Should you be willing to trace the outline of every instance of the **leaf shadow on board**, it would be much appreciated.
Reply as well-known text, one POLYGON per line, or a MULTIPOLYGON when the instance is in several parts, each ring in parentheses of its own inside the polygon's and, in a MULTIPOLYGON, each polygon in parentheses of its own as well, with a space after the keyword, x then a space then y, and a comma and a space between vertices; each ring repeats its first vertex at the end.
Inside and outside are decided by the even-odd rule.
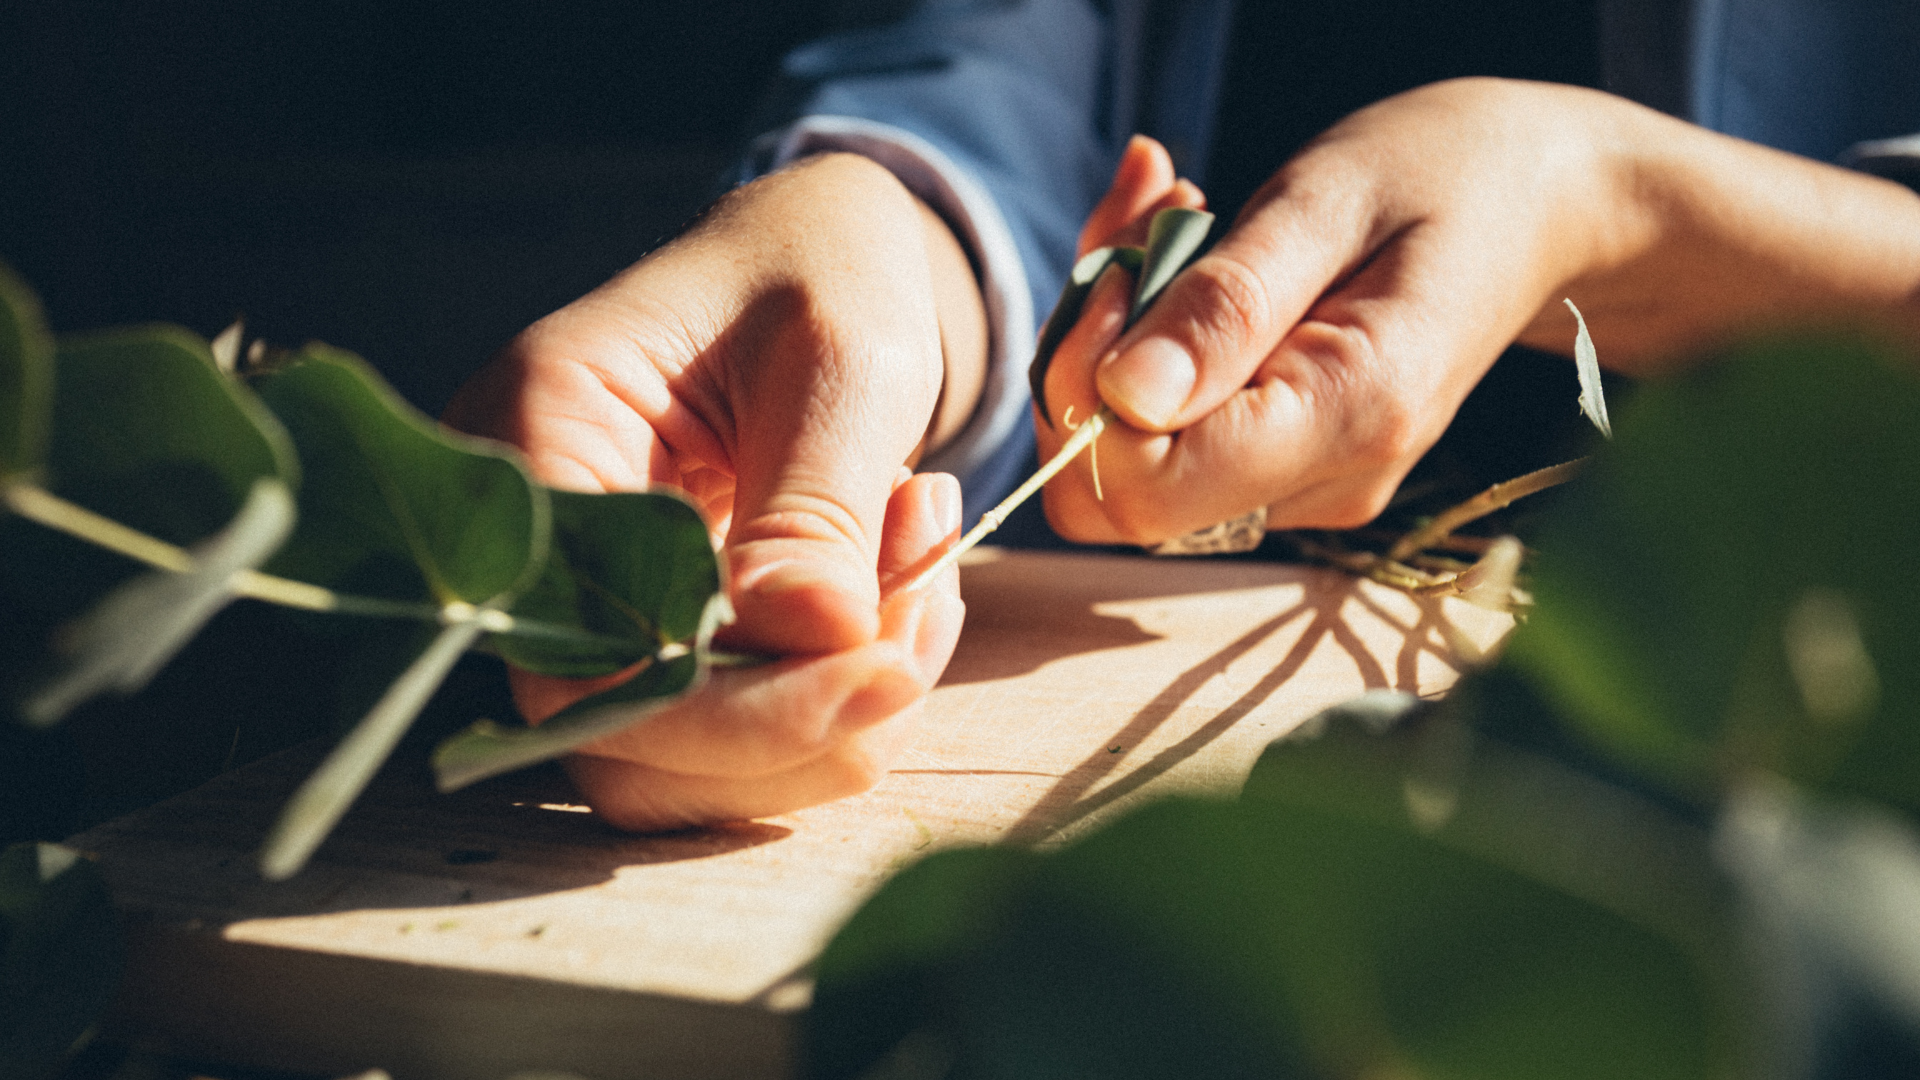
POLYGON ((285 798, 324 753, 325 743, 316 741, 231 773, 187 795, 82 834, 74 840, 94 854, 116 888, 131 896, 166 896, 180 914, 210 922, 387 909, 430 908, 503 901, 590 887, 652 866, 713 857, 780 841, 793 831, 775 824, 747 822, 666 834, 634 835, 617 831, 590 814, 558 765, 548 764, 499 777, 451 794, 437 794, 423 761, 403 755, 389 763, 300 873, 284 883, 266 883, 257 872, 257 849, 285 798))
POLYGON ((1021 551, 1016 559, 999 557, 989 548, 985 556, 963 564, 961 590, 968 610, 961 639, 941 681, 944 687, 1018 677, 1064 657, 1145 643, 1159 638, 1128 617, 1102 614, 1094 608, 1099 604, 1248 587, 1245 563, 1033 551, 1021 551))
POLYGON ((1417 667, 1420 654, 1427 651, 1452 666, 1454 657, 1432 642, 1444 616, 1437 602, 1421 601, 1419 618, 1410 624, 1369 600, 1356 577, 1321 575, 1304 579, 1305 594, 1296 605, 1272 617, 1178 675, 1085 759, 1069 771, 1007 832, 1006 840, 1017 845, 1043 842, 1129 795, 1196 755, 1273 695, 1299 672, 1323 640, 1330 638, 1354 661, 1366 689, 1396 688, 1412 692, 1418 689, 1417 667), (1241 695, 1185 737, 1146 760, 1126 767, 1133 748, 1140 746, 1210 680, 1289 625, 1305 617, 1309 623, 1281 661, 1241 695), (1350 599, 1400 633, 1401 643, 1394 660, 1394 677, 1350 625, 1344 612, 1350 599))

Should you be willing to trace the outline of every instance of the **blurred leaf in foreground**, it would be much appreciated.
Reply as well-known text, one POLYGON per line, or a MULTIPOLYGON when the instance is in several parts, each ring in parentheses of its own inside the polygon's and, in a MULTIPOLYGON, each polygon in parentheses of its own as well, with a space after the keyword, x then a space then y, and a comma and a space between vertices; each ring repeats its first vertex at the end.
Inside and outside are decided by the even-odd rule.
POLYGON ((91 1037, 94 1027, 112 1001, 123 961, 120 929, 108 890, 91 863, 70 849, 52 844, 19 844, 0 852, 0 1080, 45 1080, 91 1037))
POLYGON ((1610 446, 1543 529, 1533 618, 1515 634, 1509 656, 1597 745, 1707 803, 1754 770, 1920 812, 1920 664, 1913 663, 1914 643, 1920 642, 1920 579, 1911 572, 1911 539, 1920 515, 1920 382, 1912 356, 1861 333, 1774 339, 1745 347, 1690 375, 1642 386, 1610 446))
POLYGON ((293 497, 277 479, 263 478, 255 482, 253 494, 228 528, 189 551, 190 567, 184 572, 152 571, 115 587, 93 610, 58 633, 54 646, 66 662, 64 669, 33 691, 21 707, 27 723, 42 727, 58 721, 72 708, 106 689, 128 695, 141 689, 217 612, 234 598, 237 576, 262 564, 290 534, 294 521, 293 497))
POLYGON ((1631 797, 1509 748, 1477 745, 1451 721, 1434 716, 1389 737, 1335 714, 1320 739, 1270 748, 1239 803, 1162 802, 1054 856, 997 850, 939 853, 895 878, 848 924, 822 957, 808 1053, 814 1076, 852 1076, 869 1067, 984 1077, 1258 1077, 1724 1077, 1749 1050, 1735 1022, 1718 915, 1725 893, 1705 857, 1705 834, 1631 797))
POLYGON ((7 267, 0 263, 0 480, 38 465, 44 445, 53 392, 52 346, 36 295, 7 267))

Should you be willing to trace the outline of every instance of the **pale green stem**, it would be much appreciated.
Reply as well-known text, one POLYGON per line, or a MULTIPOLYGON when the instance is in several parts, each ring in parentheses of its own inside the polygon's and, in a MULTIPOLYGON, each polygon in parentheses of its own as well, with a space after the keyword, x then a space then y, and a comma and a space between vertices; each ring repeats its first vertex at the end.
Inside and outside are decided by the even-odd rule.
MULTIPOLYGON (((196 565, 192 555, 184 549, 131 528, 64 499, 30 482, 14 482, 4 487, 4 504, 22 517, 158 569, 176 573, 190 573, 196 565)), ((428 603, 401 601, 339 593, 323 587, 249 569, 236 573, 230 582, 233 594, 296 609, 373 617, 440 621, 444 617, 442 608, 428 603)), ((598 644, 624 644, 618 640, 569 627, 516 618, 504 612, 487 610, 482 625, 484 631, 561 639, 598 644)))
POLYGON ((1104 407, 1078 427, 1057 453, 1002 502, 982 516, 980 522, 938 560, 906 586, 908 592, 924 587, 953 565, 969 550, 1002 525, 1014 510, 1037 492, 1081 452, 1091 445, 1113 417, 1112 412, 1104 407))
POLYGON ((1427 525, 1403 537, 1386 554, 1389 561, 1403 562, 1422 550, 1440 543, 1459 527, 1501 509, 1519 499, 1565 482, 1576 475, 1589 459, 1582 458, 1545 468, 1496 485, 1434 517, 1427 525))

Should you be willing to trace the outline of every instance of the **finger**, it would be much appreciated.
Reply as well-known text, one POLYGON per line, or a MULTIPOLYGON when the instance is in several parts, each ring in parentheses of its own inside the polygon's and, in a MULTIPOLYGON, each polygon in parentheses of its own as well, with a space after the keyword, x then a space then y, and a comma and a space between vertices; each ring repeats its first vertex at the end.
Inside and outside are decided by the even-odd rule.
MULTIPOLYGON (((895 593, 880 607, 882 630, 878 640, 841 653, 790 658, 752 669, 716 670, 700 689, 672 703, 638 725, 589 745, 584 752, 687 775, 755 777, 784 771, 826 754, 853 733, 884 722, 917 703, 940 677, 957 641, 964 614, 954 574, 922 590, 895 593)), ((930 474, 902 487, 899 501, 906 504, 941 502, 952 478, 930 474)), ((900 559, 928 535, 952 535, 925 521, 902 524, 895 542, 900 559)), ((551 693, 552 680, 515 673, 516 690, 551 693)), ((957 522, 958 506, 932 508, 957 522)), ((918 512, 908 504, 897 517, 910 517, 918 512)))
POLYGON ((889 500, 877 570, 884 591, 888 593, 910 581, 940 557, 959 536, 962 513, 962 500, 959 481, 946 473, 923 473, 914 475, 894 491, 889 500))
POLYGON ((1128 425, 1154 432, 1178 430, 1211 411, 1244 385, 1285 334, 1335 280, 1357 265, 1371 248, 1373 215, 1361 194, 1341 187, 1341 168, 1312 169, 1313 160, 1299 161, 1266 186, 1218 245, 1177 276, 1143 318, 1099 362, 1096 376, 1101 396, 1128 425))
POLYGON ((1410 467, 1432 443, 1504 343, 1502 324, 1512 321, 1495 297, 1461 293, 1468 274, 1444 253, 1460 250, 1461 235, 1417 226, 1383 249, 1365 269, 1324 298, 1261 363, 1243 388, 1173 437, 1115 427, 1102 437, 1101 464, 1107 499, 1099 501, 1071 475, 1049 488, 1048 514, 1076 538, 1094 542, 1154 543, 1267 505, 1269 528, 1355 527, 1376 517, 1410 467))
POLYGON ((682 774, 616 759, 577 754, 565 762, 571 778, 601 818, 615 827, 634 832, 664 831, 781 814, 857 794, 880 781, 911 728, 912 715, 901 715, 898 722, 866 731, 847 740, 832 753, 773 775, 750 778, 682 774))
POLYGON ((1070 436, 1074 427, 1103 407, 1093 378, 1095 362, 1123 331, 1131 303, 1134 277, 1123 267, 1115 263, 1103 271, 1086 300, 1079 320, 1062 340, 1048 369, 1044 386, 1049 413, 1058 423, 1035 425, 1041 460, 1049 459, 1070 436))
POLYGON ((1090 214, 1080 234, 1077 254, 1081 255, 1100 247, 1121 244, 1136 246, 1144 242, 1144 227, 1138 228, 1139 238, 1129 238, 1126 230, 1144 221, 1154 204, 1172 192, 1176 184, 1176 173, 1170 156, 1162 144, 1147 136, 1133 135, 1124 149, 1109 188, 1090 214))

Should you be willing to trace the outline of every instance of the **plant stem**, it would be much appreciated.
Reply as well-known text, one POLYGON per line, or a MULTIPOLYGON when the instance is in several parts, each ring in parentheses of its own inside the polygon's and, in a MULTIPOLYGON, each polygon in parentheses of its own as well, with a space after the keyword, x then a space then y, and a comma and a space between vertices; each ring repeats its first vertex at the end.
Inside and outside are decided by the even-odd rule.
POLYGON ((178 573, 190 573, 194 564, 192 557, 183 549, 152 537, 61 498, 32 483, 15 481, 4 488, 5 505, 22 517, 157 568, 178 573))
POLYGON ((906 587, 907 591, 919 590, 958 561, 961 556, 1002 525, 1014 510, 1039 490, 1096 439, 1114 415, 1104 407, 1079 426, 1057 453, 1002 502, 982 516, 980 522, 938 560, 919 575, 906 587))
POLYGON ((1589 459, 1580 458, 1532 472, 1511 480, 1496 484, 1477 495, 1439 514, 1423 527, 1402 537, 1386 552, 1385 559, 1392 562, 1404 562, 1423 550, 1441 543, 1457 528, 1505 507, 1518 499, 1565 482, 1576 475, 1589 459))

